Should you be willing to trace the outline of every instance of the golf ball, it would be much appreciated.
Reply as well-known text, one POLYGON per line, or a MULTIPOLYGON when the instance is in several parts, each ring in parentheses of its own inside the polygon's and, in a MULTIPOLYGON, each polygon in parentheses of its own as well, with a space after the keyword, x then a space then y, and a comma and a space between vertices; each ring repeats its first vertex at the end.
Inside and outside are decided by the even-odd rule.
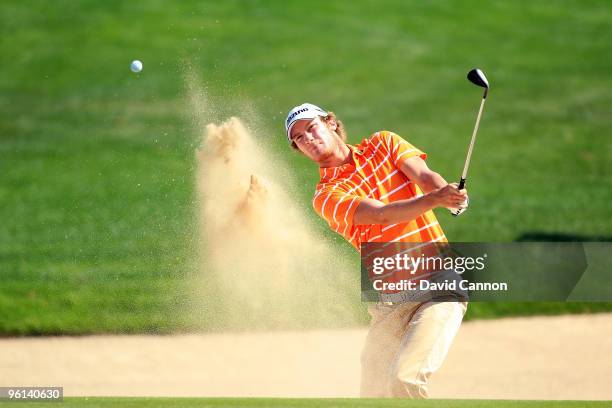
POLYGON ((135 73, 138 73, 142 70, 143 66, 142 62, 138 60, 133 60, 130 66, 131 71, 135 73))

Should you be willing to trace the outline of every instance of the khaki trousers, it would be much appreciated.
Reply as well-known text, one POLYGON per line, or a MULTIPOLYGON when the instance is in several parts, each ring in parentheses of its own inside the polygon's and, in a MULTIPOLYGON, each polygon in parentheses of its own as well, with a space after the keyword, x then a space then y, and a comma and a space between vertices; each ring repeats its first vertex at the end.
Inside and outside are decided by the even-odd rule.
POLYGON ((431 375, 440 368, 458 331, 468 303, 455 301, 440 302, 432 301, 423 303, 402 303, 394 305, 376 304, 370 306, 368 310, 372 318, 364 349, 362 355, 361 397, 395 397, 428 398, 427 384, 431 375))

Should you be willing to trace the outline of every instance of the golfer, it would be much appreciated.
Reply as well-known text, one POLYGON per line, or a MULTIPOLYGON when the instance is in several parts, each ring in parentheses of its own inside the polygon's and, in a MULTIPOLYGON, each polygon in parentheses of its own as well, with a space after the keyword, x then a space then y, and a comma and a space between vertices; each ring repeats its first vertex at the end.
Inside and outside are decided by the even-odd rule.
MULTIPOLYGON (((432 210, 441 207, 463 212, 467 206, 467 191, 458 189, 457 184, 449 184, 437 173, 428 168, 425 161, 427 155, 392 132, 380 131, 356 145, 347 144, 344 126, 334 113, 305 102, 289 111, 285 124, 289 144, 319 165, 320 178, 313 199, 314 210, 328 223, 330 228, 341 235, 359 251, 365 242, 418 242, 429 243, 446 242, 446 238, 432 210)), ((370 306, 371 324, 362 355, 361 396, 366 397, 399 397, 424 398, 428 396, 427 385, 429 378, 441 365, 459 328, 467 306, 467 302, 455 301, 399 302, 379 302, 370 306)))

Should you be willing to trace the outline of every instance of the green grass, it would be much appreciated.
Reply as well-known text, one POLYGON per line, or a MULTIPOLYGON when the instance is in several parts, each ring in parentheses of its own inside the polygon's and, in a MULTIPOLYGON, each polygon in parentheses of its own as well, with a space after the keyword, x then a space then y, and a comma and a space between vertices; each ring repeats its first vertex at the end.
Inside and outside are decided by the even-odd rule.
MULTIPOLYGON (((261 398, 241 399, 231 398, 109 398, 95 397, 97 398, 65 398, 62 407, 120 407, 124 408, 155 407, 216 407, 220 408, 241 407, 285 407, 290 408, 313 407, 329 408, 354 407, 374 407, 378 408, 409 407, 438 408, 447 407, 494 408, 553 407, 558 408, 587 407, 608 407, 610 402, 602 401, 538 401, 516 400, 417 400, 395 399, 309 399, 261 398)), ((17 403, 3 403, 2 406, 31 407, 48 406, 48 403, 39 403, 19 402, 17 403)))
MULTIPOLYGON (((529 232, 604 237, 612 236, 610 156, 612 61, 608 50, 612 37, 612 7, 608 1, 435 2, 359 1, 347 8, 344 2, 313 1, 305 8, 301 3, 264 1, 184 2, 6 1, 0 5, 0 177, 0 335, 124 332, 162 333, 190 329, 186 314, 194 253, 193 150, 197 143, 183 77, 188 66, 205 86, 214 108, 204 114, 212 119, 247 114, 249 105, 257 118, 258 138, 293 166, 300 189, 295 201, 307 203, 317 180, 317 170, 305 159, 287 150, 282 123, 287 109, 306 100, 335 111, 345 123, 352 143, 379 129, 393 130, 429 153, 429 165, 449 179, 457 180, 481 94, 463 76, 474 65, 484 69, 492 84, 470 172, 471 209, 457 220, 440 210, 439 217, 449 239, 456 241, 512 241, 529 232), (142 59, 145 68, 139 76, 128 71, 131 59, 142 59)), ((612 304, 545 304, 471 305, 467 318, 521 314, 577 312, 612 309, 612 304)), ((332 236, 312 212, 308 214, 324 235, 332 236)), ((336 241, 343 252, 355 256, 344 242, 336 241)))

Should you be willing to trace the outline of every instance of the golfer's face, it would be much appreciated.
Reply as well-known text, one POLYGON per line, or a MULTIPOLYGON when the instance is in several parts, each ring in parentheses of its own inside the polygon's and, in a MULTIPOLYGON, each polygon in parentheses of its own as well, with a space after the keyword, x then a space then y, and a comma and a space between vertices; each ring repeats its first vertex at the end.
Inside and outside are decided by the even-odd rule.
POLYGON ((333 148, 333 135, 329 128, 318 117, 311 120, 301 120, 295 123, 291 130, 291 137, 298 147, 306 156, 315 161, 319 161, 324 157, 328 155, 333 148))

